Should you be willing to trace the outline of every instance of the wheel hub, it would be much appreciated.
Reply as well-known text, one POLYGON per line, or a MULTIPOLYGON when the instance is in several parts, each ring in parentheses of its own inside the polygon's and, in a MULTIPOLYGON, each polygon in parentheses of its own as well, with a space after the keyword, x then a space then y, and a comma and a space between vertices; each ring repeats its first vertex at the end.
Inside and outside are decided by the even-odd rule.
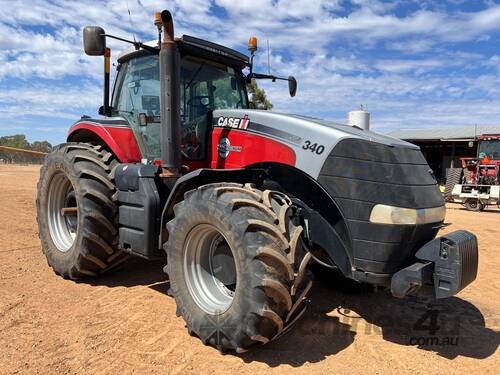
POLYGON ((63 172, 58 172, 52 178, 49 184, 49 190, 47 204, 47 221, 51 238, 56 248, 62 252, 67 252, 71 247, 76 237, 78 226, 78 215, 76 195, 73 187, 67 176, 63 172))
POLYGON ((223 235, 213 226, 209 224, 200 224, 191 230, 186 239, 184 247, 184 269, 188 289, 194 301, 201 309, 210 314, 215 315, 221 314, 229 309, 232 303, 235 294, 237 281, 237 271, 233 253, 229 245, 223 235))

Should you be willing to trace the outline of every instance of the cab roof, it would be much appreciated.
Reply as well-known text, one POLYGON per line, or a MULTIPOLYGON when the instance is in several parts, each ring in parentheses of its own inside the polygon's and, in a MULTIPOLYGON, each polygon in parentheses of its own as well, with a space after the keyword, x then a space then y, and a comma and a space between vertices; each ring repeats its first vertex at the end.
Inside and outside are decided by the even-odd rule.
MULTIPOLYGON (((178 45, 181 55, 192 55, 207 58, 213 60, 218 60, 229 65, 233 65, 241 69, 250 65, 248 56, 237 51, 221 45, 188 35, 182 35, 182 37, 176 37, 175 40, 178 45)), ((136 50, 133 46, 119 54, 118 59, 118 63, 122 63, 134 57, 150 53, 152 53, 144 49, 136 50)), ((158 41, 151 41, 144 44, 151 47, 158 47, 158 41)))

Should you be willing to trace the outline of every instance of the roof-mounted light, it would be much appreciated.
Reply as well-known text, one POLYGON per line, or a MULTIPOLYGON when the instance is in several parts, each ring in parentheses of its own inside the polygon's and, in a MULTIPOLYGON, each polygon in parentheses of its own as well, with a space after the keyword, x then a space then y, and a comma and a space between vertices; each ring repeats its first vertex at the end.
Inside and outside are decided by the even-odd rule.
POLYGON ((257 38, 253 36, 249 38, 248 44, 248 48, 249 52, 253 54, 257 49, 257 38))

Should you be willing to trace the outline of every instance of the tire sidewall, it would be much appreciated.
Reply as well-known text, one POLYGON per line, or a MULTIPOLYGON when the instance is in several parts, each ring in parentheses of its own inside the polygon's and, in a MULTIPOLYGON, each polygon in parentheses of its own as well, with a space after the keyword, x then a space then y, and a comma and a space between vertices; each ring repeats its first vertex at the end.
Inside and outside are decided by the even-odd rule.
POLYGON ((256 290, 252 284, 252 274, 259 271, 252 265, 250 252, 244 250, 249 247, 244 240, 245 226, 239 218, 237 213, 232 213, 230 207, 217 206, 216 202, 212 199, 207 201, 200 201, 195 203, 194 208, 176 218, 176 227, 170 238, 171 242, 169 248, 173 250, 168 254, 171 286, 175 293, 176 301, 187 324, 202 336, 208 337, 217 330, 229 340, 233 339, 240 340, 235 337, 227 337, 233 334, 238 334, 237 329, 230 329, 239 326, 244 322, 250 325, 250 320, 254 318, 249 314, 252 305, 260 300, 264 301, 264 292, 256 290), (209 314, 200 308, 191 295, 186 282, 186 276, 184 268, 185 245, 184 241, 192 229, 201 224, 210 224, 223 234, 232 251, 237 273, 237 285, 231 306, 224 312, 218 315, 209 314))
POLYGON ((80 211, 78 215, 78 227, 76 236, 71 247, 66 252, 60 251, 54 243, 51 236, 48 221, 48 199, 51 182, 54 176, 59 173, 63 173, 69 180, 73 188, 75 193, 78 210, 80 210, 81 192, 79 181, 75 174, 74 168, 74 164, 66 155, 64 148, 60 148, 48 155, 45 164, 42 168, 40 181, 38 191, 37 208, 39 215, 38 221, 40 238, 47 258, 49 263, 57 273, 61 274, 71 268, 77 261, 82 235, 81 231, 82 225, 80 211))
POLYGON ((470 211, 476 211, 474 212, 480 211, 484 209, 484 206, 482 202, 478 199, 476 200, 470 200, 466 201, 466 208, 470 211))

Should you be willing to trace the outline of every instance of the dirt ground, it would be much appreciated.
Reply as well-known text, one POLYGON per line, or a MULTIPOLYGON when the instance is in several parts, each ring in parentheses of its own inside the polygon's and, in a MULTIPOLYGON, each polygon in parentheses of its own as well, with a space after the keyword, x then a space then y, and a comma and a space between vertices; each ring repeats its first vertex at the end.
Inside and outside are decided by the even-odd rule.
POLYGON ((498 352, 500 321, 500 280, 497 275, 500 264, 500 211, 492 209, 479 213, 464 212, 458 205, 449 206, 446 220, 452 223, 444 232, 464 228, 477 234, 480 246, 479 276, 475 282, 455 297, 437 302, 413 299, 396 300, 386 292, 351 294, 326 288, 317 283, 311 295, 308 311, 289 334, 276 341, 242 355, 223 355, 188 335, 182 319, 175 316, 175 301, 166 294, 168 279, 162 271, 162 262, 129 261, 123 269, 102 278, 77 283, 57 277, 48 266, 40 247, 35 219, 35 188, 38 175, 38 167, 0 165, 0 373, 117 373, 121 374, 136 373, 318 373, 356 374, 365 373, 498 373, 500 358, 498 352))

